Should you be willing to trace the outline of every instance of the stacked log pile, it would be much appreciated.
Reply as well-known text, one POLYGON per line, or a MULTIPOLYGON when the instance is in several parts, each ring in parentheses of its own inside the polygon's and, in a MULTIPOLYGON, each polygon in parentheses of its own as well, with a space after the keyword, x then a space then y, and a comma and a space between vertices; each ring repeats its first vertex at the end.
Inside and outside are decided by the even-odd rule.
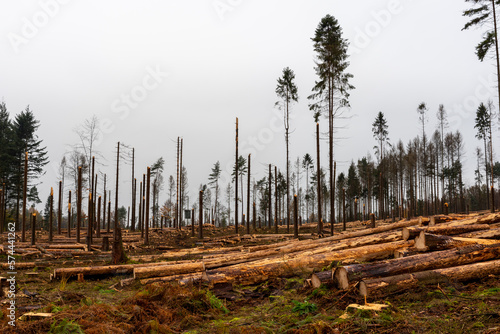
MULTIPOLYGON (((339 289, 357 287, 362 295, 371 296, 406 289, 422 282, 436 282, 475 279, 483 276, 500 274, 500 240, 494 238, 500 231, 500 214, 489 214, 481 216, 473 215, 438 216, 386 224, 371 228, 364 227, 355 231, 340 233, 330 237, 301 240, 289 239, 288 235, 275 236, 273 245, 243 246, 207 248, 202 247, 177 251, 172 250, 158 255, 138 257, 139 261, 153 261, 157 262, 115 266, 64 268, 54 270, 53 278, 82 274, 87 275, 109 275, 120 274, 133 275, 126 280, 127 284, 136 280, 144 284, 156 282, 176 282, 182 284, 198 282, 205 282, 214 285, 221 283, 234 283, 244 285, 260 283, 270 278, 288 277, 313 273, 310 283, 315 287, 325 283, 331 283, 339 289), (161 258, 170 261, 158 262, 161 258)), ((227 240, 247 240, 270 237, 245 235, 232 237, 227 240)), ((211 242, 226 242, 215 239, 211 242)))

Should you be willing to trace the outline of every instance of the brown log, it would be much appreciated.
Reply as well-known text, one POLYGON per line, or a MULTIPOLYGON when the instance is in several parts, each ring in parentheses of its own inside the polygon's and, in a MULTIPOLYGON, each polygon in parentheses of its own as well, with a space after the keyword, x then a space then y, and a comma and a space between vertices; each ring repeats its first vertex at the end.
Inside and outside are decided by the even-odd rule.
POLYGON ((329 284, 333 283, 332 275, 332 271, 330 270, 326 270, 328 271, 323 271, 312 274, 311 279, 311 284, 313 288, 318 288, 323 284, 329 284))
POLYGON ((494 261, 483 262, 454 267, 417 272, 409 274, 404 274, 380 278, 362 280, 359 285, 359 293, 363 296, 375 296, 393 293, 414 288, 421 284, 433 284, 452 281, 468 281, 483 278, 488 275, 500 275, 500 260, 492 260, 494 261))
POLYGON ((154 277, 167 276, 177 275, 203 271, 205 270, 205 266, 203 262, 195 262, 193 263, 175 264, 171 265, 167 264, 159 266, 136 267, 133 271, 133 277, 136 279, 141 279, 154 277))
POLYGON ((94 276, 103 275, 128 274, 132 273, 135 268, 141 267, 160 266, 168 264, 173 265, 178 264, 175 262, 161 262, 157 263, 135 264, 114 265, 98 266, 75 267, 71 268, 58 268, 54 269, 53 279, 61 278, 63 276, 75 276, 80 273, 86 275, 90 275, 94 276))
POLYGON ((472 244, 481 244, 485 245, 492 244, 497 244, 499 240, 480 239, 468 238, 454 237, 439 235, 431 234, 421 231, 419 235, 415 240, 415 248, 419 251, 431 251, 449 249, 467 245, 472 244))
POLYGON ((500 240, 500 226, 497 224, 492 224, 494 225, 490 225, 491 229, 486 231, 479 231, 468 233, 466 233, 459 235, 459 237, 472 238, 487 239, 491 239, 500 240))
POLYGON ((349 285, 355 282, 368 277, 378 277, 391 276, 406 273, 416 272, 462 265, 496 259, 500 259, 500 244, 498 245, 472 245, 463 247, 459 249, 446 250, 437 252, 421 254, 413 256, 365 264, 357 264, 335 268, 333 276, 333 280, 339 289, 347 289, 349 285))
POLYGON ((400 258, 415 255, 421 253, 414 248, 416 247, 408 247, 410 248, 405 248, 399 249, 394 251, 394 258, 400 258))
POLYGON ((329 252, 311 255, 306 252, 301 253, 300 256, 290 257, 285 255, 275 258, 260 260, 232 266, 217 269, 209 270, 204 273, 204 279, 213 284, 222 283, 235 282, 245 285, 259 283, 266 280, 270 277, 286 277, 321 269, 328 266, 336 261, 353 260, 366 261, 391 257, 395 249, 411 246, 413 241, 400 241, 366 246, 334 252, 329 252))
POLYGON ((482 230, 487 230, 491 227, 487 224, 471 224, 469 225, 457 225, 451 226, 443 225, 433 226, 425 228, 407 227, 403 228, 402 232, 402 236, 403 240, 413 239, 419 235, 422 231, 428 233, 440 235, 456 235, 465 233, 470 232, 482 230))
POLYGON ((203 272, 199 271, 201 272, 197 272, 185 274, 174 275, 159 277, 157 277, 142 279, 140 281, 141 284, 149 284, 159 282, 171 282, 176 281, 178 284, 183 285, 196 283, 202 281, 202 276, 203 272))
MULTIPOLYGON (((34 268, 35 266, 35 262, 16 262, 15 267, 17 269, 27 269, 34 268)), ((4 263, 0 263, 0 268, 7 270, 9 270, 9 263, 5 262, 4 263)))

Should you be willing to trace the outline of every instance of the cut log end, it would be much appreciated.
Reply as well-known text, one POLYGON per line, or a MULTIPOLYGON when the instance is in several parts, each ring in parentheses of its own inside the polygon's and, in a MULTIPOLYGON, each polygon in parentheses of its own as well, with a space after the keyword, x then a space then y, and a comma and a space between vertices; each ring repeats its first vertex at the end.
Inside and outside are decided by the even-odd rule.
POLYGON ((363 281, 362 280, 359 284, 359 293, 361 296, 366 298, 368 295, 368 289, 366 283, 363 281))
POLYGON ((338 267, 339 268, 336 268, 333 277, 334 275, 334 281, 338 288, 342 290, 347 290, 349 287, 349 281, 347 271, 346 269, 342 267, 338 267))
POLYGON ((327 284, 332 282, 332 271, 322 271, 324 272, 319 272, 312 274, 311 279, 311 284, 313 288, 318 288, 323 284, 327 284))

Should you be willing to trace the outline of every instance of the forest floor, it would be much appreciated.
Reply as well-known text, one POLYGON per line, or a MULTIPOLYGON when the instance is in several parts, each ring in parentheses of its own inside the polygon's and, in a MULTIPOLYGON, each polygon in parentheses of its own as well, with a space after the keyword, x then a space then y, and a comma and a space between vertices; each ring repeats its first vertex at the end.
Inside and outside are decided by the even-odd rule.
MULTIPOLYGON (((54 267, 47 267, 20 271, 17 277, 18 289, 16 297, 17 317, 29 311, 52 313, 50 317, 39 320, 17 320, 15 329, 8 324, 7 311, 9 299, 0 298, 0 333, 237 333, 473 333, 500 333, 500 277, 486 274, 482 280, 463 283, 450 282, 439 285, 423 285, 413 290, 368 301, 368 303, 389 305, 382 311, 347 311, 348 305, 366 303, 355 290, 343 291, 327 286, 314 289, 303 284, 310 275, 278 279, 271 279, 262 284, 251 286, 237 286, 223 285, 212 288, 202 285, 153 284, 145 286, 138 282, 122 288, 119 283, 127 275, 117 275, 100 278, 85 277, 85 281, 69 280, 49 280, 54 267)), ((174 242, 179 247, 194 247, 197 239, 187 236, 174 242)), ((6 256, 2 254, 0 261, 7 261, 6 256)), ((221 235, 228 233, 221 230, 221 235)))

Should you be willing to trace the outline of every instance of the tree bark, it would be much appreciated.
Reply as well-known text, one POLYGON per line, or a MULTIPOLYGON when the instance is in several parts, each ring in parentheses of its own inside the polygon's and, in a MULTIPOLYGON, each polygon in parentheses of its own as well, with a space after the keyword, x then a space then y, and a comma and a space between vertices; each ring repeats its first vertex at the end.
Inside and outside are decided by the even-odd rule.
POLYGON ((406 273, 410 273, 433 269, 452 267, 500 258, 500 244, 498 245, 474 245, 466 246, 462 248, 422 254, 372 263, 364 264, 356 264, 332 269, 333 279, 339 289, 346 289, 353 283, 366 278, 391 276, 406 273))
POLYGON ((359 286, 359 291, 360 295, 373 297, 398 292, 404 290, 408 290, 416 287, 420 284, 432 284, 444 282, 468 281, 483 278, 485 274, 496 275, 500 274, 500 260, 492 260, 494 261, 483 262, 448 268, 424 271, 408 274, 403 274, 381 278, 362 280, 359 286))
POLYGON ((193 262, 195 263, 175 264, 169 264, 150 266, 142 267, 138 267, 134 268, 133 273, 133 277, 136 279, 141 279, 154 277, 173 276, 171 275, 189 274, 195 272, 201 272, 205 270, 205 265, 201 262, 193 262))
POLYGON ((403 240, 407 240, 416 238, 422 231, 433 234, 442 235, 446 235, 448 236, 461 234, 471 232, 490 229, 490 226, 486 224, 473 224, 469 225, 465 225, 443 226, 436 226, 424 228, 411 227, 407 227, 403 228, 402 233, 403 240))

